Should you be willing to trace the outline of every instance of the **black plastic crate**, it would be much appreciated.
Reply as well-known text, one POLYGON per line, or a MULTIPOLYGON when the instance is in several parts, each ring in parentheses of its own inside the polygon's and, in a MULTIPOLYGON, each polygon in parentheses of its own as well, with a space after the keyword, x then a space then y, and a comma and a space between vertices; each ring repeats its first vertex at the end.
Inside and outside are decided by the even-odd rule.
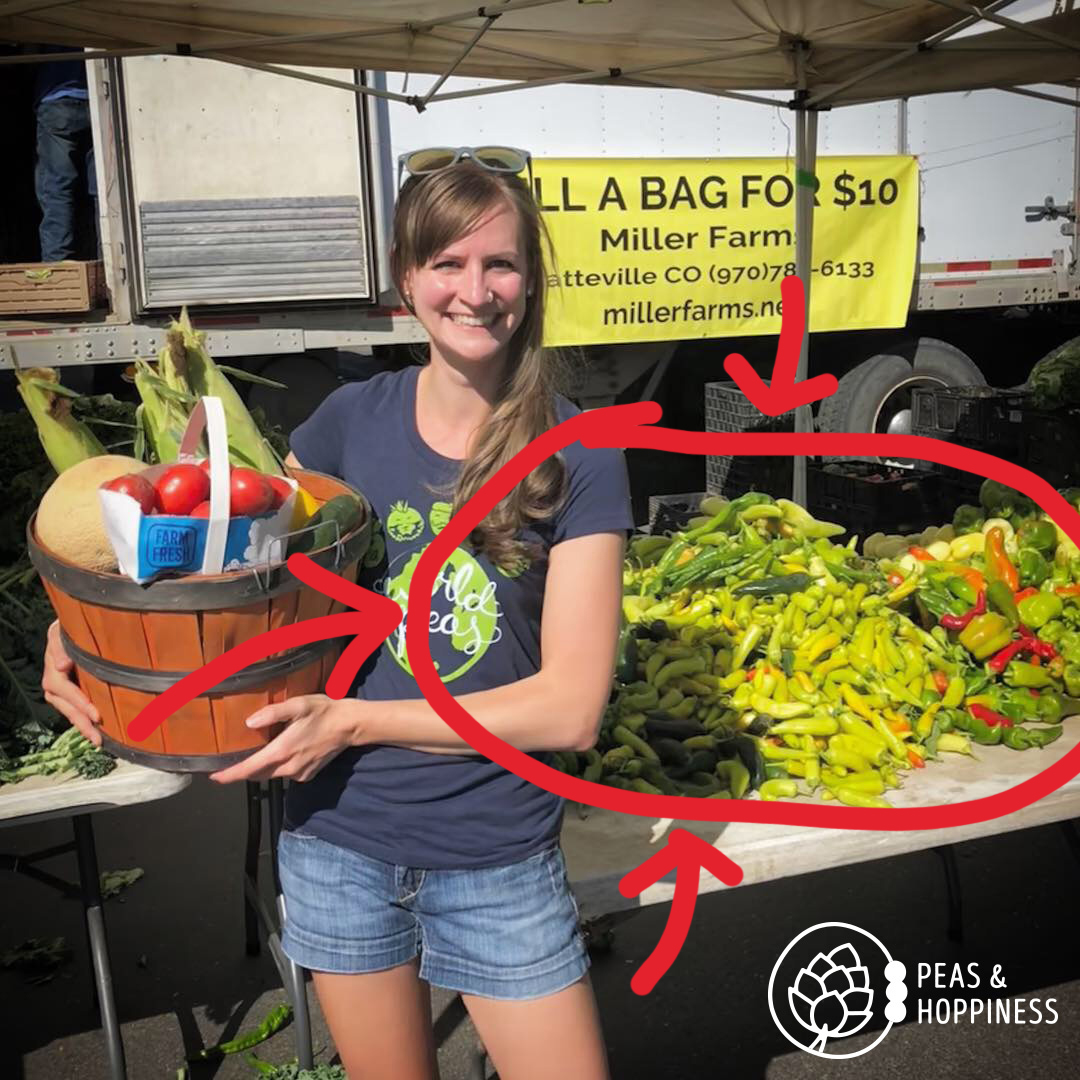
POLYGON ((863 535, 876 531, 894 532, 925 528, 929 523, 940 524, 940 474, 916 470, 906 470, 866 461, 847 461, 807 467, 807 488, 809 509, 816 517, 843 525, 851 532, 863 535))
POLYGON ((751 490, 767 493, 775 497, 790 498, 793 480, 791 457, 739 456, 732 458, 707 458, 706 480, 710 492, 732 498, 751 490))
POLYGON ((912 434, 937 438, 984 451, 1026 467, 1056 486, 1076 483, 1080 475, 1080 408, 1049 410, 1036 407, 1033 394, 1012 390, 998 390, 986 387, 922 388, 913 390, 912 434))
POLYGON ((725 432, 793 430, 794 411, 775 417, 764 415, 747 398, 736 382, 731 381, 705 384, 705 415, 706 431, 725 432))
POLYGON ((1029 414, 1035 411, 1032 394, 1017 391, 1001 390, 985 386, 974 387, 916 388, 912 391, 912 434, 944 440, 995 454, 1011 460, 1019 460, 1023 452, 1029 414))
MULTIPOLYGON (((730 497, 752 489, 775 495, 789 495, 792 487, 792 463, 790 457, 779 458, 751 455, 712 455, 706 458, 706 485, 709 491, 730 497)), ((705 385, 705 415, 706 431, 724 433, 759 432, 794 432, 794 411, 773 417, 762 414, 746 397, 735 382, 716 382, 705 385)))
POLYGON ((694 493, 650 496, 648 504, 648 520, 650 531, 655 534, 684 529, 690 519, 700 516, 699 506, 706 493, 694 493))
POLYGON ((1073 408, 1052 412, 1030 412, 1025 415, 1023 450, 1019 463, 1056 487, 1080 484, 1080 409, 1073 408))

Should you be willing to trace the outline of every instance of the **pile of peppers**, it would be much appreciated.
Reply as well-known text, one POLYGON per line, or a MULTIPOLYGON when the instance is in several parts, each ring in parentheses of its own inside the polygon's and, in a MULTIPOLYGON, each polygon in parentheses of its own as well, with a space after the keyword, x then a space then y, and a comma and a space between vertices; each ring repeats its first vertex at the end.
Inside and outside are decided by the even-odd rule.
POLYGON ((854 542, 834 543, 842 528, 818 521, 794 503, 751 491, 727 504, 713 498, 702 517, 674 535, 633 537, 624 571, 623 623, 614 688, 595 749, 556 754, 556 766, 585 779, 639 792, 700 797, 741 797, 754 790, 764 799, 810 796, 857 806, 888 807, 887 792, 943 753, 971 754, 973 743, 1022 750, 1044 746, 1062 735, 1061 719, 1080 709, 1080 648, 1080 560, 1062 561, 1055 550, 1061 535, 1051 522, 1027 522, 1015 534, 1007 522, 987 521, 983 530, 909 549, 898 561, 860 559, 854 542))
POLYGON ((817 520, 793 503, 750 492, 672 537, 634 537, 624 573, 624 625, 614 690, 597 747, 583 755, 559 754, 559 767, 598 782, 634 791, 704 797, 740 797, 755 789, 763 799, 812 796, 862 807, 889 807, 885 794, 942 752, 970 753, 970 739, 935 716, 946 688, 963 693, 961 649, 950 644, 944 629, 928 632, 898 609, 912 591, 889 583, 878 565, 855 554, 855 541, 845 546, 832 541, 843 529, 817 520))
POLYGON ((1080 659, 1080 586, 1072 577, 1080 575, 1077 560, 1059 557, 1059 533, 1052 521, 1029 519, 1014 533, 1008 522, 992 519, 977 533, 960 536, 950 544, 948 553, 909 549, 911 576, 917 579, 916 600, 922 619, 936 621, 980 666, 985 677, 981 686, 969 688, 964 710, 952 720, 981 745, 1001 744, 1016 750, 1047 745, 1062 734, 1059 720, 1080 708, 1080 659))

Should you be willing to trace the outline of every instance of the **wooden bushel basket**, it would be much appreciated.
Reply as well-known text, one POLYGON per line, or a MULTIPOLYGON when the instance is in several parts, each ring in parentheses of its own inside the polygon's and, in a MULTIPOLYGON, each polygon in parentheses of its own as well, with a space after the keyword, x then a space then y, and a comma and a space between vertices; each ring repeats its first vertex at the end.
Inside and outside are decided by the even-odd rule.
MULTIPOLYGON (((234 674, 209 692, 188 702, 140 744, 130 742, 126 729, 143 708, 174 683, 230 649, 266 631, 345 610, 345 606, 299 582, 283 564, 210 575, 189 575, 139 585, 123 574, 87 571, 55 556, 36 541, 34 516, 27 525, 29 552, 59 619, 65 645, 74 660, 78 683, 102 716, 103 748, 123 759, 172 772, 211 772, 241 760, 265 744, 279 729, 248 729, 244 720, 259 708, 300 694, 321 693, 343 646, 340 638, 287 649, 234 674)), ((334 477, 299 469, 291 473, 321 504, 342 493, 360 496, 365 509, 363 523, 329 547, 307 554, 313 561, 354 582, 371 539, 372 514, 361 494, 334 477)))

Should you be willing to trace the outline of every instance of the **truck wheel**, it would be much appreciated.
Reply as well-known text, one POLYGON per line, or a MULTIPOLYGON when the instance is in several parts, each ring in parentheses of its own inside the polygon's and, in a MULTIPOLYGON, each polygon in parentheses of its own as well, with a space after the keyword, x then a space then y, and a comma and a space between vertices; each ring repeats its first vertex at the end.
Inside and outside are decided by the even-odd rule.
POLYGON ((937 384, 950 387, 986 385, 986 380, 976 364, 962 351, 946 342, 931 338, 919 338, 911 362, 915 373, 923 378, 925 385, 937 384))
POLYGON ((897 348, 896 353, 880 354, 862 363, 840 379, 837 393, 822 402, 818 417, 819 430, 839 432, 856 431, 895 434, 910 434, 912 430, 912 392, 915 388, 985 385, 985 379, 972 360, 960 350, 945 342, 930 338, 921 338, 897 348))
MULTIPOLYGON (((857 432, 890 433, 890 423, 896 415, 890 411, 894 397, 913 381, 912 366, 898 356, 881 354, 864 361, 838 380, 838 390, 821 402, 817 419, 818 430, 829 432, 857 432)), ((837 460, 834 456, 824 460, 837 460)), ((910 401, 907 406, 910 416, 910 401)))

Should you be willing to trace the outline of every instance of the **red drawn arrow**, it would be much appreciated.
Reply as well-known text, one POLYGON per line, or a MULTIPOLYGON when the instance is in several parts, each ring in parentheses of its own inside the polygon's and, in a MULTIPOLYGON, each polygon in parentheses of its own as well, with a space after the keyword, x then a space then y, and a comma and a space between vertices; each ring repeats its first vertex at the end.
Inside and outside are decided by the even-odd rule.
POLYGON ((742 355, 735 353, 728 355, 724 362, 725 371, 738 385, 750 402, 766 415, 777 416, 835 393, 839 382, 833 374, 823 374, 799 383, 795 382, 800 348, 806 325, 805 292, 801 279, 792 275, 782 279, 781 288, 783 317, 772 377, 767 386, 742 355))
POLYGON ((314 589, 354 609, 282 627, 261 634, 229 650, 177 682, 144 708, 130 723, 127 736, 135 743, 144 740, 182 706, 197 696, 206 692, 240 670, 283 650, 337 637, 352 637, 329 676, 325 688, 328 696, 339 700, 347 693, 360 667, 402 621, 403 611, 397 603, 362 587, 320 566, 303 554, 298 553, 287 558, 287 569, 298 579, 314 589))
POLYGON ((743 880, 743 871, 735 862, 702 839, 684 829, 676 828, 671 833, 665 845, 643 863, 626 874, 619 882, 619 891, 628 898, 639 896, 646 888, 675 871, 675 886, 670 913, 659 942, 631 979, 631 988, 639 995, 648 994, 673 963, 685 941, 695 910, 701 868, 705 869, 729 887, 737 885, 743 880))

